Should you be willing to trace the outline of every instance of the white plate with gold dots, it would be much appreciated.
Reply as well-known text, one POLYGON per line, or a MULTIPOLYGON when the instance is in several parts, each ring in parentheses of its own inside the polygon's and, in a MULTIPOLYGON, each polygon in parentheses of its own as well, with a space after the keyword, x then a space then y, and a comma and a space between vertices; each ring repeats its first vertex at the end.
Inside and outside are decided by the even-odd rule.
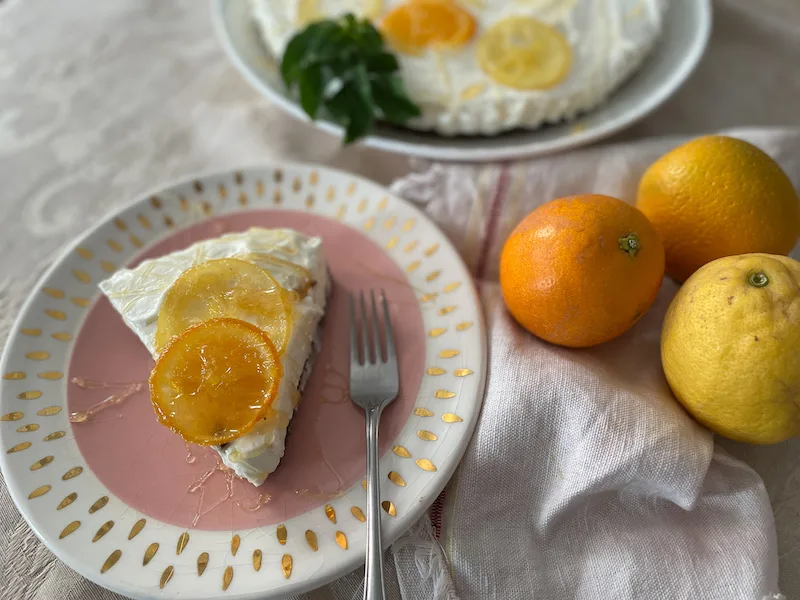
POLYGON ((37 285, 17 321, 3 357, 0 385, 0 465, 15 503, 40 538, 65 564, 104 587, 134 598, 280 598, 313 589, 359 566, 365 558, 364 420, 346 396, 346 292, 368 287, 385 288, 397 333, 402 379, 400 398, 385 412, 381 428, 383 521, 386 539, 394 540, 422 514, 444 487, 464 452, 479 415, 486 370, 486 340, 479 301, 466 268, 448 240, 422 212, 372 182, 326 168, 287 163, 195 178, 156 190, 108 218, 74 243, 37 285), (185 445, 180 438, 156 422, 145 384, 153 359, 98 291, 97 284, 117 269, 250 226, 288 227, 321 237, 335 285, 324 324, 322 351, 291 427, 282 464, 260 489, 219 470, 215 452, 185 445), (92 408, 113 394, 122 400, 98 412, 92 408))

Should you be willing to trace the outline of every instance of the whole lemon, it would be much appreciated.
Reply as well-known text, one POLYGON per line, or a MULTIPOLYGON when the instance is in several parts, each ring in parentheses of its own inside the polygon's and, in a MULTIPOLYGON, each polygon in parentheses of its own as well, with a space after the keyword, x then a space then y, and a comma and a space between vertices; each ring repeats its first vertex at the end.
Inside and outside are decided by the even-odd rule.
POLYGON ((734 138, 722 136, 706 136, 691 141, 662 156, 646 170, 639 184, 636 205, 654 225, 665 246, 667 274, 679 281, 684 281, 701 266, 720 257, 748 253, 788 254, 795 244, 800 232, 800 200, 790 180, 774 160, 752 144, 734 138))
POLYGON ((800 263, 787 257, 763 254, 749 254, 718 259, 699 269, 680 289, 669 307, 662 330, 661 351, 664 372, 675 396, 697 420, 719 434, 735 440, 763 444, 780 442, 800 433, 800 273, 800 263))

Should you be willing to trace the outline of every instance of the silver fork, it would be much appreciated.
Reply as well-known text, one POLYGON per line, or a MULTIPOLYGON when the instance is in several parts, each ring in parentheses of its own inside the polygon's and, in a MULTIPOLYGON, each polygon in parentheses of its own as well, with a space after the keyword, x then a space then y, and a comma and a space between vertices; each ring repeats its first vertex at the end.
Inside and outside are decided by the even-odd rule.
POLYGON ((383 329, 379 315, 374 291, 370 289, 371 307, 371 317, 362 291, 359 295, 360 319, 357 319, 357 310, 355 298, 350 294, 350 396, 354 403, 365 411, 367 447, 367 520, 368 534, 367 538, 364 600, 385 600, 381 530, 381 519, 378 434, 381 412, 398 396, 399 386, 397 359, 388 308, 385 295, 381 293, 383 329))

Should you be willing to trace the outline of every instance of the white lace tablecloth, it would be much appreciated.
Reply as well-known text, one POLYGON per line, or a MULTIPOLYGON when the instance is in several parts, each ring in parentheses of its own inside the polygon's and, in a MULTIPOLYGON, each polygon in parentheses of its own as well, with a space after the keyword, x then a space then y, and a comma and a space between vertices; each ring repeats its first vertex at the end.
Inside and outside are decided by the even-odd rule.
MULTIPOLYGON (((192 172, 218 170, 275 159, 315 161, 354 171, 386 184, 409 171, 407 160, 359 148, 341 149, 335 140, 288 119, 258 96, 228 63, 212 33, 207 2, 139 0, 92 1, 0 0, 0 299, 2 340, 33 282, 64 244, 110 211, 155 186, 192 172)), ((648 136, 693 134, 740 126, 781 128, 800 126, 798 60, 800 53, 800 7, 795 0, 721 0, 716 3, 714 35, 707 55, 686 86, 659 111, 612 141, 630 143, 648 136)), ((421 525, 404 547, 395 548, 389 571, 390 597, 410 599, 459 593, 464 600, 471 600, 504 593, 496 581, 522 581, 526 565, 492 564, 492 554, 469 553, 457 536, 480 534, 452 517, 444 549, 451 562, 447 585, 413 587, 404 576, 413 570, 442 570, 442 553, 421 525)), ((0 598, 11 600, 105 600, 116 597, 95 587, 67 569, 38 541, 16 511, 0 479, 0 598)), ((730 454, 745 459, 764 478, 775 515, 781 591, 789 598, 800 598, 800 472, 795 467, 796 443, 755 449, 725 443, 730 454)), ((308 597, 313 599, 348 598, 359 592, 357 572, 308 597)), ((448 498, 459 498, 458 485, 479 484, 482 478, 469 454, 448 498)), ((622 184, 603 180, 604 174, 626 169, 613 152, 603 155, 617 169, 597 169, 593 191, 608 191, 622 184)), ((530 575, 519 591, 502 598, 563 597, 542 591, 542 580, 530 575)), ((728 590, 697 587, 690 598, 741 598, 734 582, 728 590)), ((755 485, 748 471, 728 462, 723 452, 713 459, 737 481, 755 485)), ((490 286, 484 292, 489 318, 499 332, 507 327, 502 312, 492 311, 496 298, 490 286)), ((623 586, 576 596, 590 598, 619 597, 623 586)), ((751 134, 779 141, 783 134, 776 130, 751 134)), ((568 589, 572 582, 551 580, 552 589, 568 589)), ((553 163, 539 162, 529 167, 546 172, 553 163)), ((668 142, 645 141, 642 148, 652 148, 668 142)), ((449 213, 432 211, 434 217, 446 222, 449 213)), ((558 188, 543 179, 542 193, 558 188)), ((547 555, 548 546, 525 549, 547 555)), ((624 152, 637 154, 637 146, 625 145, 624 152)), ((445 532, 448 528, 448 504, 444 505, 445 532)), ((770 547, 767 527, 764 550, 770 547)))

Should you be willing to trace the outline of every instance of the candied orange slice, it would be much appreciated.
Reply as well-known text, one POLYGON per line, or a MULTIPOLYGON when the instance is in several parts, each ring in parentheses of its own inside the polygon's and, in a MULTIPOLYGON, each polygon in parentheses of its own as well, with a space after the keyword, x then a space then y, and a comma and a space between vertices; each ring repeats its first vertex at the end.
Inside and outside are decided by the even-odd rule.
POLYGON ((562 33, 541 21, 527 17, 510 17, 498 22, 488 29, 478 42, 476 58, 481 69, 495 81, 509 87, 524 90, 535 90, 551 88, 561 82, 566 76, 570 68, 572 52, 568 43, 562 33))
POLYGON ((476 21, 472 15, 452 0, 408 0, 395 8, 384 17, 381 23, 381 28, 390 45, 397 50, 411 54, 417 54, 428 48, 444 50, 458 48, 468 43, 474 35, 476 28, 476 21))
POLYGON ((243 320, 256 326, 268 334, 278 353, 282 354, 288 342, 292 326, 292 309, 291 298, 267 271, 249 262, 233 258, 224 258, 205 262, 186 270, 173 284, 168 291, 159 312, 155 342, 156 352, 160 351, 174 337, 195 324, 215 318, 231 318, 243 320))
POLYGON ((269 413, 283 373, 280 359, 275 347, 266 333, 253 325, 236 319, 220 318, 207 321, 191 327, 172 340, 157 359, 149 380, 151 397, 159 421, 180 435, 188 442, 203 445, 217 445, 229 442, 246 433, 262 418, 269 413))

